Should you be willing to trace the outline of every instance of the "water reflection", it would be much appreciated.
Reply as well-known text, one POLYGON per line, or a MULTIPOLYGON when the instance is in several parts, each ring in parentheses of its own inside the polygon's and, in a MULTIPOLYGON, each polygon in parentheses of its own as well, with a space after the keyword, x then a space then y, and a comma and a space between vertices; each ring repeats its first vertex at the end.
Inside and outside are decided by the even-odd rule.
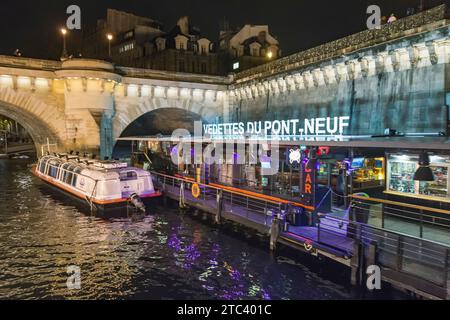
POLYGON ((348 287, 323 278, 295 259, 281 256, 274 258, 269 255, 266 246, 256 245, 241 239, 232 233, 219 231, 214 227, 173 210, 154 208, 154 214, 136 222, 126 219, 118 219, 109 221, 93 218, 62 202, 44 190, 37 180, 32 177, 26 162, 0 161, 0 294, 0 298, 43 299, 129 299, 343 299, 355 297, 348 287), (68 265, 78 265, 81 269, 81 290, 68 290, 66 285, 68 265))

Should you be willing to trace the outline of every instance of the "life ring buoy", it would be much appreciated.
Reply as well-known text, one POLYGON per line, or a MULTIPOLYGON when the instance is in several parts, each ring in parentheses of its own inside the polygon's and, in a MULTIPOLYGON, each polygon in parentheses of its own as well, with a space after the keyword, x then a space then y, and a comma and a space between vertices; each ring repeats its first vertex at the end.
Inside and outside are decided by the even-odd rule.
POLYGON ((196 183, 194 183, 191 190, 192 194, 195 198, 199 198, 199 197, 201 193, 201 191, 199 185, 196 183))
POLYGON ((313 249, 313 245, 311 243, 305 242, 304 241, 304 246, 305 250, 309 252, 313 249))

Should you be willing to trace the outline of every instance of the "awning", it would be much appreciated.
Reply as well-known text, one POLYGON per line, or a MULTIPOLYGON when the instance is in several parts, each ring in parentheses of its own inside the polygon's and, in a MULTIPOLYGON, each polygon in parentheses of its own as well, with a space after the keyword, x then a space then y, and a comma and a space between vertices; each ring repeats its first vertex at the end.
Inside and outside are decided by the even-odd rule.
MULTIPOLYGON (((191 137, 191 142, 208 144, 215 143, 229 143, 233 141, 236 143, 246 144, 260 140, 269 143, 276 141, 282 146, 322 146, 352 148, 372 148, 397 149, 443 150, 450 151, 450 138, 445 136, 427 135, 392 136, 381 137, 363 136, 284 136, 252 137, 235 136, 195 137, 191 137)), ((170 136, 134 136, 132 137, 122 137, 117 140, 122 141, 136 141, 159 142, 165 142, 178 143, 184 139, 174 138, 170 136)))

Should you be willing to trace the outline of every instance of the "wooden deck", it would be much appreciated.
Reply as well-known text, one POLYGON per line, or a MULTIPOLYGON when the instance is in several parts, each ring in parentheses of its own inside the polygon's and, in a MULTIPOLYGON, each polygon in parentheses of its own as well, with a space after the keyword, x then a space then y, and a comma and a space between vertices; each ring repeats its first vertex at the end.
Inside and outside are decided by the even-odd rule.
MULTIPOLYGON (((289 226, 288 232, 282 232, 280 236, 288 238, 298 243, 299 246, 304 246, 305 242, 330 253, 336 254, 341 257, 344 256, 351 257, 354 240, 347 238, 346 232, 336 233, 334 229, 327 229, 325 222, 320 230, 316 227, 299 227, 289 226)), ((224 218, 257 230, 259 232, 268 233, 272 223, 272 213, 264 215, 262 212, 257 212, 244 206, 231 201, 229 197, 225 197, 223 203, 223 210, 222 215, 224 218)), ((217 211, 217 204, 216 195, 203 191, 199 198, 195 198, 187 187, 184 194, 186 204, 193 206, 201 210, 215 215, 217 211)), ((174 186, 166 185, 166 194, 173 199, 179 201, 180 195, 180 187, 174 186)))

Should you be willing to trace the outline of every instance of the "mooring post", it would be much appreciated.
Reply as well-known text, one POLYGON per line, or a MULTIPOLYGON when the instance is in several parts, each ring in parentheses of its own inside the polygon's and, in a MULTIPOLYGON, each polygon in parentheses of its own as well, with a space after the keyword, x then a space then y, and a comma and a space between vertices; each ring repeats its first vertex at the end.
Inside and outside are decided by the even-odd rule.
POLYGON ((376 241, 372 241, 368 246, 367 250, 366 261, 366 268, 369 266, 378 264, 377 263, 376 255, 377 253, 377 243, 376 241))
POLYGON ((270 232, 270 249, 271 251, 275 251, 276 250, 276 246, 280 231, 280 220, 278 217, 278 215, 275 215, 272 220, 272 222, 270 232))
POLYGON ((183 209, 187 206, 185 206, 184 195, 184 183, 185 185, 184 181, 182 182, 181 183, 180 187, 179 202, 179 206, 182 210, 183 209))
POLYGON ((167 195, 166 186, 166 185, 165 182, 162 188, 162 194, 163 206, 166 207, 167 207, 168 203, 167 195))
POLYGON ((449 260, 450 256, 449 254, 450 252, 448 248, 445 253, 445 257, 444 272, 444 276, 446 287, 446 300, 450 300, 450 277, 449 279, 450 273, 448 272, 449 264, 449 260))
POLYGON ((367 281, 368 277, 367 271, 370 265, 371 266, 377 266, 377 260, 376 256, 377 252, 377 243, 376 241, 372 241, 365 247, 364 248, 362 243, 361 261, 362 260, 360 269, 361 269, 360 273, 361 277, 360 283, 361 285, 367 281))
POLYGON ((363 278, 364 254, 364 245, 360 237, 361 233, 361 226, 356 223, 350 223, 349 226, 354 224, 354 231, 353 240, 354 238, 353 247, 353 254, 351 260, 351 285, 358 285, 362 284, 363 278))
POLYGON ((220 224, 221 222, 221 218, 223 207, 223 190, 221 189, 219 190, 217 190, 217 199, 216 197, 217 205, 217 209, 215 217, 215 220, 216 224, 220 224))
POLYGON ((355 240, 353 246, 353 254, 351 260, 351 284, 355 286, 360 285, 362 282, 362 246, 359 241, 360 240, 355 240))

